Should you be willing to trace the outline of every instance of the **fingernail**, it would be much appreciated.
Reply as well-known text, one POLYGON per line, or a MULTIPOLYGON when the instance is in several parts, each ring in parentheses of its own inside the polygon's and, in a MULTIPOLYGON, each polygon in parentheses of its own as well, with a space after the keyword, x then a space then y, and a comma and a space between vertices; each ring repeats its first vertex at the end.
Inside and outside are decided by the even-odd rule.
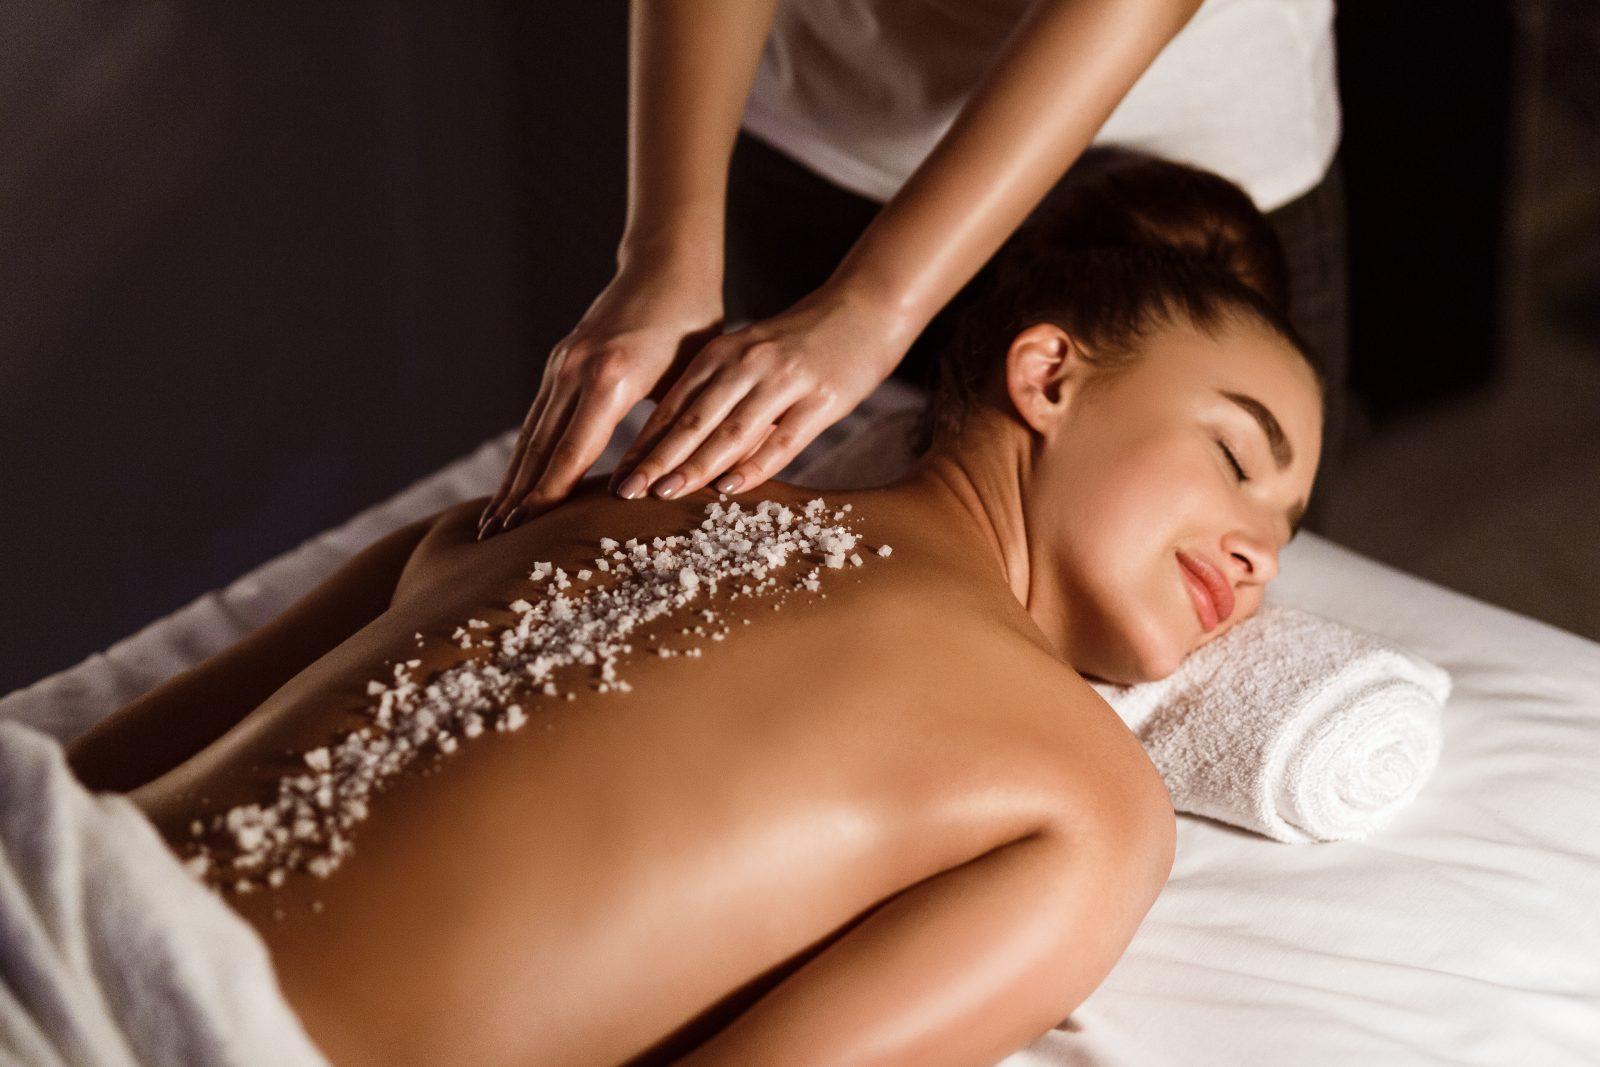
POLYGON ((670 499, 685 483, 687 479, 680 473, 673 473, 656 484, 655 491, 659 498, 670 499))
POLYGON ((744 479, 741 475, 734 475, 730 474, 725 476, 716 483, 716 488, 719 492, 726 493, 732 493, 742 484, 744 479))
POLYGON ((644 474, 634 473, 622 482, 617 491, 617 495, 625 499, 633 499, 642 495, 647 484, 644 474))
POLYGON ((524 514, 523 508, 520 504, 507 514, 501 525, 502 530, 509 530, 516 521, 524 514))

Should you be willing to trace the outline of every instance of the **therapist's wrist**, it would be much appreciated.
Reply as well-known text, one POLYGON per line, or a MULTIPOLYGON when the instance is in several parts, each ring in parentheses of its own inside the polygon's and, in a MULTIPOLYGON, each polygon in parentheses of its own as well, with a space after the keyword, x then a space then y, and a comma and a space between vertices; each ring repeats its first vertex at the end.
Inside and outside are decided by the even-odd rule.
POLYGON ((695 212, 656 222, 633 222, 627 227, 616 251, 616 262, 619 273, 643 270, 671 272, 688 278, 699 277, 721 285, 724 266, 724 233, 721 219, 695 212))
MULTIPOLYGON (((891 348, 898 346, 897 363, 933 317, 916 302, 908 299, 901 289, 865 273, 836 273, 817 291, 823 298, 862 310, 882 331, 882 336, 891 348)), ((884 373, 893 369, 891 364, 884 373)))
POLYGON ((679 287, 705 291, 720 296, 723 284, 723 259, 720 249, 712 250, 667 243, 663 244, 638 244, 618 249, 616 276, 621 277, 646 278, 668 282, 679 287))

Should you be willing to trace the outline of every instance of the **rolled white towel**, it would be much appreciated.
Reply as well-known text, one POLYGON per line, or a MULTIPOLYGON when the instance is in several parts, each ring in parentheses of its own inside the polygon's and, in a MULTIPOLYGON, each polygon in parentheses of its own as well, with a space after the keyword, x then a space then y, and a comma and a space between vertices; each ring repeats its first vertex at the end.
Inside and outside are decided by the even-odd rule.
POLYGON ((1166 782, 1176 810, 1209 817, 1289 843, 1361 839, 1384 827, 1415 797, 1437 766, 1442 747, 1441 709, 1451 690, 1450 675, 1438 666, 1374 636, 1300 610, 1270 603, 1231 631, 1193 653, 1167 678, 1130 686, 1091 682, 1141 741, 1166 782))

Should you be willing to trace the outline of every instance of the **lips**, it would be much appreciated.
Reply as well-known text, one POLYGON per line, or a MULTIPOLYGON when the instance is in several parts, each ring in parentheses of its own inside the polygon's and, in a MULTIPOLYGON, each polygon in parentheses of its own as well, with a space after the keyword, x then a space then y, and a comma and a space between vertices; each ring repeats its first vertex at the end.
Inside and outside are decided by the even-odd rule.
POLYGON ((1204 629, 1208 631, 1212 630, 1230 617, 1235 607, 1235 599, 1231 586, 1221 572, 1202 558, 1190 555, 1180 550, 1176 553, 1185 582, 1189 589, 1204 629))

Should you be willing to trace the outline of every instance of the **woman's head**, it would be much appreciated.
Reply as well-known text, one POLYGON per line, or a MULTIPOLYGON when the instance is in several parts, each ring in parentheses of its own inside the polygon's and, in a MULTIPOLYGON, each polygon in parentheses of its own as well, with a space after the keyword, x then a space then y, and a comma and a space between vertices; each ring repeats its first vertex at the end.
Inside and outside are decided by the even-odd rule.
POLYGON ((1121 683, 1164 677, 1188 654, 1255 612, 1310 491, 1320 456, 1324 391, 1320 376, 1287 318, 1284 257, 1269 224, 1240 189, 1215 174, 1121 150, 1098 150, 1084 159, 994 258, 969 291, 954 338, 941 356, 940 378, 922 428, 924 449, 956 455, 1000 435, 1026 444, 1022 501, 1034 579, 1035 617, 1064 627, 1069 659, 1082 672, 1121 683), (1196 568, 1220 582, 1225 619, 1209 618, 1206 594, 1196 597, 1186 572, 1196 568))

